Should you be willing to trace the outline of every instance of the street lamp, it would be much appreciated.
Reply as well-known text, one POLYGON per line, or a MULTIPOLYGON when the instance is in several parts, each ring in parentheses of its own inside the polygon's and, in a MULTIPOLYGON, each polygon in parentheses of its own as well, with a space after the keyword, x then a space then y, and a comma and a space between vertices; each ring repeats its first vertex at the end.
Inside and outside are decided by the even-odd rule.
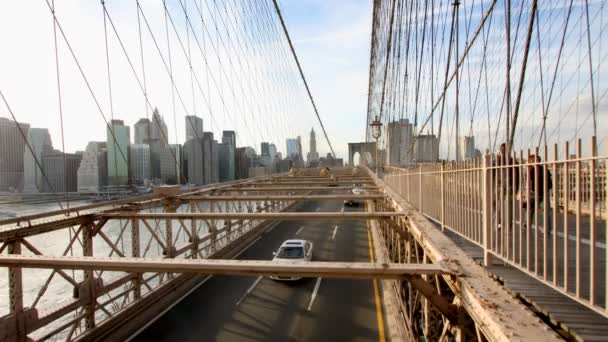
POLYGON ((378 153, 378 140, 381 135, 381 131, 382 123, 379 119, 378 116, 375 116, 375 120, 370 123, 370 125, 372 129, 372 136, 375 138, 376 142, 376 150, 375 154, 376 154, 375 158, 376 170, 376 174, 379 175, 378 153))

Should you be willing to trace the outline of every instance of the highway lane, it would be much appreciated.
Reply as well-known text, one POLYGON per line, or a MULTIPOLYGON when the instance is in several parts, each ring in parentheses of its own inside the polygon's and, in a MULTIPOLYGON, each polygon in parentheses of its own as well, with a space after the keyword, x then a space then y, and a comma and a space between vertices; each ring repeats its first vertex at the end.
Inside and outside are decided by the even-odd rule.
MULTIPOLYGON (((134 341, 200 341, 205 340, 228 341, 301 341, 335 340, 378 341, 380 336, 379 332, 375 300, 372 282, 368 280, 328 279, 305 279, 295 282, 278 282, 267 278, 218 276, 210 278, 201 286, 134 337, 134 341)), ((272 259, 272 254, 285 239, 298 238, 310 240, 314 243, 313 261, 370 261, 367 227, 365 221, 309 221, 285 221, 279 223, 240 255, 238 259, 272 259)), ((296 211, 339 211, 343 209, 342 201, 310 201, 302 204, 296 211)), ((360 208, 345 208, 345 211, 364 210, 360 208)))

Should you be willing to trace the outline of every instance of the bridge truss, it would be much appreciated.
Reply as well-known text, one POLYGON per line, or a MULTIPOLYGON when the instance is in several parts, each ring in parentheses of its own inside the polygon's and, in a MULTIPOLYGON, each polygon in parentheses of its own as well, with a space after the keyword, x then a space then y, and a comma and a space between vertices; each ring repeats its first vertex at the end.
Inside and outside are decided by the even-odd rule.
POLYGON ((237 275, 291 275, 380 279, 389 334, 393 340, 414 340, 423 336, 430 340, 555 340, 556 335, 516 299, 510 295, 425 218, 370 172, 353 176, 350 170, 342 169, 328 177, 318 176, 318 170, 246 180, 182 192, 174 188, 160 188, 152 195, 118 201, 101 203, 38 215, 26 216, 0 222, 0 266, 8 267, 8 311, 0 321, 1 340, 14 341, 60 337, 64 339, 95 340, 127 337, 168 305, 214 274, 237 275), (314 262, 302 265, 279 265, 264 261, 231 260, 279 220, 314 219, 367 220, 373 237, 375 263, 314 262), (292 212, 303 200, 355 199, 366 201, 367 212, 292 212), (363 195, 353 195, 350 190, 354 184, 363 184, 369 191, 363 195), (64 298, 57 301, 56 293, 61 293, 64 298))

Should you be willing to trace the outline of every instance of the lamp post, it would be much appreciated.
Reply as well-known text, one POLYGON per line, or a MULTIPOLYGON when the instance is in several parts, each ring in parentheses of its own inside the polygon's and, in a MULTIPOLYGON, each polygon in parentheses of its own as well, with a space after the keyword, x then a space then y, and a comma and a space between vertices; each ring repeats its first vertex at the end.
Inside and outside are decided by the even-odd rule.
POLYGON ((379 176, 378 152, 378 140, 381 135, 381 131, 382 123, 379 119, 377 115, 376 114, 374 121, 371 122, 370 125, 372 129, 372 136, 375 138, 376 142, 375 160, 376 170, 376 174, 379 176))

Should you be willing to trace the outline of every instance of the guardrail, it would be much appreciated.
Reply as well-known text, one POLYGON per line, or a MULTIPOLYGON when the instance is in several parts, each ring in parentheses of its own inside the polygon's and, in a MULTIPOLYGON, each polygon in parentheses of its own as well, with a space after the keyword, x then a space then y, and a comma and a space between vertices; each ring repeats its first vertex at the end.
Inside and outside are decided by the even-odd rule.
POLYGON ((591 150, 587 157, 583 157, 580 139, 572 156, 570 147, 566 142, 560 155, 555 144, 550 156, 547 145, 541 150, 514 153, 508 158, 501 155, 486 155, 478 159, 405 168, 384 166, 383 180, 413 206, 444 229, 457 233, 484 249, 484 265, 491 265, 495 257, 533 276, 603 315, 608 316, 606 247, 608 243, 606 219, 608 210, 607 193, 607 152, 602 156, 597 155, 595 139, 591 139, 591 150))

